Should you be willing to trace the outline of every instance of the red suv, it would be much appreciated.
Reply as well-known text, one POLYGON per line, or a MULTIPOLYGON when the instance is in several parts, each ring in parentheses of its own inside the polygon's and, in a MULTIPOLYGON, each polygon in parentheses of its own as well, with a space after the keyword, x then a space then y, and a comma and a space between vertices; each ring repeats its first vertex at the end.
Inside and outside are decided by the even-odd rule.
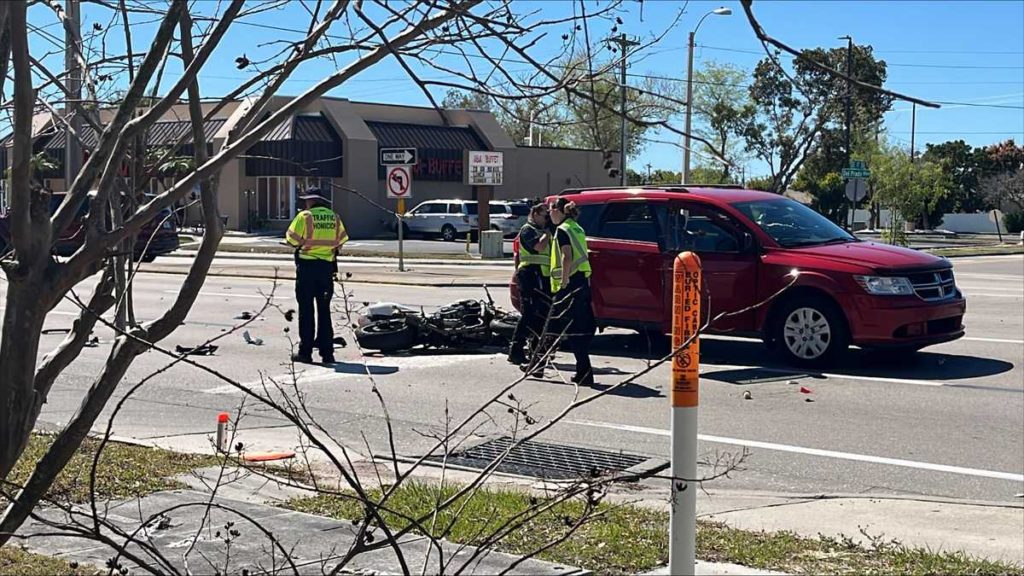
MULTIPOLYGON (((586 230, 592 268, 593 307, 600 326, 669 333, 671 328, 673 258, 684 250, 700 255, 711 314, 741 310, 765 299, 791 282, 793 270, 799 271, 795 285, 769 305, 717 323, 711 332, 760 338, 797 363, 827 363, 851 345, 911 351, 962 337, 966 301, 956 286, 950 261, 918 251, 857 239, 815 211, 795 201, 773 194, 730 187, 684 187, 589 189, 567 190, 561 194, 580 206, 579 224, 586 230)), ((513 303, 519 303, 513 284, 513 303)))

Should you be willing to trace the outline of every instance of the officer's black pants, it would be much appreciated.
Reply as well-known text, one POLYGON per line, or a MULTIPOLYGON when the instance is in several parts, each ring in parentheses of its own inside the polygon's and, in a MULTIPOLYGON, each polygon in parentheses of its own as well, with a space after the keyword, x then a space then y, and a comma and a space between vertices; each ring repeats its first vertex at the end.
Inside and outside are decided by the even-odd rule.
POLYGON ((580 272, 572 276, 567 286, 563 287, 555 296, 554 303, 560 326, 575 357, 577 376, 585 378, 592 377, 592 367, 589 353, 596 329, 596 324, 592 307, 592 297, 589 279, 580 272))
POLYGON ((542 274, 536 266, 529 266, 516 271, 516 281, 520 296, 520 306, 522 314, 512 338, 512 349, 523 349, 528 339, 537 339, 543 334, 551 302, 550 287, 550 280, 542 274))
POLYGON ((317 348, 322 356, 333 357, 333 326, 331 317, 330 302, 333 295, 333 282, 334 264, 323 260, 307 260, 299 259, 297 263, 296 280, 296 297, 298 305, 299 323, 299 353, 303 355, 311 355, 313 348, 317 348))

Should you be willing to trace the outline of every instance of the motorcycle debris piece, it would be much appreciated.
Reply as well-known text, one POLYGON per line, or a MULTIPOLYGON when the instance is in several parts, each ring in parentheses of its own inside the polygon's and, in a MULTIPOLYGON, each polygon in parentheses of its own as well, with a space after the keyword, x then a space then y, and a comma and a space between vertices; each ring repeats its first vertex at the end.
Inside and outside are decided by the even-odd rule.
POLYGON ((752 393, 748 390, 743 392, 743 399, 746 400, 751 400, 752 398, 752 393))
POLYGON ((234 319, 239 320, 250 320, 253 318, 253 314, 251 312, 247 311, 243 311, 242 313, 234 317, 234 319))
POLYGON ((197 347, 185 347, 180 345, 176 346, 175 351, 181 355, 199 355, 204 356, 213 355, 219 347, 215 345, 205 344, 197 347))
POLYGON ((246 343, 251 345, 258 346, 262 346, 264 342, 261 338, 251 336, 251 334, 247 330, 243 332, 243 337, 246 343))
POLYGON ((347 347, 347 341, 342 337, 338 336, 333 339, 333 343, 343 348, 347 347))
POLYGON ((295 313, 295 309, 287 309, 289 310, 285 311, 284 316, 287 322, 292 322, 294 318, 295 313))
POLYGON ((70 333, 71 329, 69 328, 53 328, 49 329, 45 329, 40 332, 44 335, 59 334, 66 334, 70 333))
POLYGON ((95 336, 91 337, 86 343, 83 344, 84 347, 89 347, 91 348, 100 346, 99 345, 99 338, 95 336))

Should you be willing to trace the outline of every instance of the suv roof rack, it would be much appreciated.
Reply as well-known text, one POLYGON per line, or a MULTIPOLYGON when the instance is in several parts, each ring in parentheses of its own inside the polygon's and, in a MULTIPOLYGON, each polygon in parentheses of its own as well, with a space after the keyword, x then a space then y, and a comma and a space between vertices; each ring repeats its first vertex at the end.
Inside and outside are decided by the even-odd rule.
POLYGON ((668 185, 657 185, 623 186, 590 187, 584 188, 579 187, 563 189, 558 195, 566 195, 596 192, 601 192, 631 190, 667 191, 671 192, 686 193, 692 188, 731 189, 744 189, 743 185, 735 184, 672 184, 668 185))

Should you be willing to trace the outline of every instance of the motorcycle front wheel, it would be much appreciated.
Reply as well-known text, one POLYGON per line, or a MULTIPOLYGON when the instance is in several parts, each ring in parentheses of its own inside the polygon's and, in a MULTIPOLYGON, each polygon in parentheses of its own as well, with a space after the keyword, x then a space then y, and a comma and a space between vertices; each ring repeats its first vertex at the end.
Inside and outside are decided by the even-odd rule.
POLYGON ((383 352, 392 352, 404 350, 411 348, 417 344, 417 334, 415 328, 411 326, 404 320, 384 320, 371 323, 356 329, 355 334, 359 346, 365 350, 375 350, 383 352))

